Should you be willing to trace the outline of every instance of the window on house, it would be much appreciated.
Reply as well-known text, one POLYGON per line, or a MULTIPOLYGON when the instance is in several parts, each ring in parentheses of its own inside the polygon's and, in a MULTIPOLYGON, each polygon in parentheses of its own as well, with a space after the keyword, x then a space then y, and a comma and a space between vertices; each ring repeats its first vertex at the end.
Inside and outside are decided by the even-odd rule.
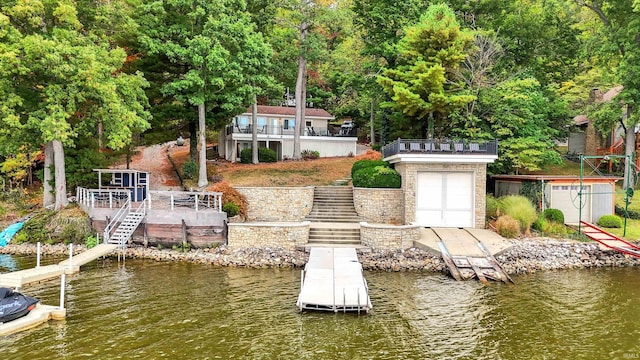
POLYGON ((291 129, 295 128, 295 119, 284 119, 284 130, 291 129))
POLYGON ((306 121, 306 125, 307 127, 311 127, 312 126, 312 122, 310 121, 306 121))

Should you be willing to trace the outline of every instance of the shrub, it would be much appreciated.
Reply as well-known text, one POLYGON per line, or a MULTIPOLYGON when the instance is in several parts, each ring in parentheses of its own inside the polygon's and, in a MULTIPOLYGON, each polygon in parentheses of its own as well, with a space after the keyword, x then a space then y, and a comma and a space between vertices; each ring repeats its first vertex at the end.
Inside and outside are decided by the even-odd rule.
POLYGON ((617 205, 615 205, 615 214, 620 216, 624 218, 625 217, 633 219, 640 219, 640 211, 628 209, 625 215, 625 208, 621 206, 617 205))
POLYGON ((520 233, 520 223, 509 215, 501 215, 497 220, 495 225, 498 232, 501 236, 508 238, 513 238, 517 237, 520 233))
POLYGON ((496 219, 498 216, 498 200, 494 197, 491 195, 487 195, 486 200, 486 218, 489 219, 496 219))
POLYGON ((563 224, 555 221, 551 221, 545 218, 545 217, 542 213, 538 218, 532 225, 533 228, 545 236, 566 236, 572 233, 570 229, 563 224))
POLYGON ((314 160, 319 158, 320 157, 320 153, 318 151, 312 150, 304 150, 301 152, 301 156, 303 160, 314 160))
MULTIPOLYGON (((277 155, 275 151, 271 149, 263 147, 259 147, 258 150, 258 161, 266 163, 273 162, 277 162, 277 155)), ((246 148, 240 151, 240 155, 241 163, 248 164, 252 163, 252 148, 246 148)))
POLYGON ((615 215, 604 215, 598 219, 597 224, 598 225, 602 227, 609 228, 620 228, 623 226, 623 222, 621 218, 619 216, 615 215))
POLYGON ((184 178, 187 179, 193 179, 197 176, 198 172, 198 165, 195 161, 191 160, 185 162, 182 167, 182 173, 184 178))
POLYGON ((367 149, 364 153, 356 156, 355 158, 358 160, 381 160, 382 156, 381 152, 375 150, 369 149, 367 149))
POLYGON ((246 216, 247 206, 247 201, 245 196, 241 194, 227 182, 228 181, 223 180, 208 187, 208 191, 218 192, 222 192, 222 203, 223 207, 228 203, 232 203, 236 205, 239 211, 237 215, 246 216))
POLYGON ((401 188, 401 178, 398 172, 395 170, 386 166, 377 166, 375 167, 370 167, 362 168, 356 171, 352 178, 353 185, 354 187, 373 188, 401 188))
POLYGON ((511 196, 500 197, 498 207, 499 215, 508 215, 519 222, 521 228, 526 236, 530 234, 530 226, 538 218, 535 208, 529 199, 523 196, 517 195, 509 195, 511 196))
POLYGON ((355 162, 352 166, 351 173, 352 178, 357 171, 364 168, 372 168, 378 166, 383 166, 390 167, 390 166, 387 162, 380 160, 360 160, 355 162))
POLYGON ((92 235, 92 236, 87 237, 85 241, 85 246, 88 248, 86 249, 90 249, 98 245, 98 239, 97 237, 92 235))
POLYGON ((542 216, 545 219, 549 221, 557 223, 564 224, 564 216, 561 210, 557 209, 550 208, 543 211, 542 216))
POLYGON ((233 217, 237 215, 240 211, 239 206, 232 202, 227 202, 222 206, 222 210, 227 213, 228 218, 229 217, 233 217))

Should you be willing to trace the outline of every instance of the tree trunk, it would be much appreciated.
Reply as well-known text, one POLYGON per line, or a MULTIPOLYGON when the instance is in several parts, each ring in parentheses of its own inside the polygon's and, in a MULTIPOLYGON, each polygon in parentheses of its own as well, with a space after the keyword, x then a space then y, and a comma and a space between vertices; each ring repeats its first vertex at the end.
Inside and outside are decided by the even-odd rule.
POLYGON ((104 131, 102 119, 99 119, 98 122, 98 126, 97 130, 98 134, 98 142, 99 152, 103 152, 103 133, 104 131))
POLYGON ((191 120, 188 122, 189 130, 189 142, 190 146, 189 151, 189 156, 190 160, 194 161, 194 162, 198 160, 198 154, 197 150, 198 136, 197 137, 198 132, 197 128, 198 122, 196 121, 191 120))
POLYGON ((635 166, 634 159, 635 147, 636 143, 635 134, 635 124, 628 122, 631 114, 631 105, 627 105, 624 114, 626 126, 625 150, 625 154, 628 158, 630 163, 627 165, 625 161, 624 182, 624 186, 625 190, 630 187, 634 187, 634 175, 636 171, 635 166))
POLYGON ((374 107, 375 109, 375 101, 373 97, 371 98, 370 117, 370 146, 374 146, 375 144, 375 131, 374 126, 375 112, 374 107))
POLYGON ((53 178, 51 170, 51 166, 53 162, 53 146, 52 142, 46 142, 44 152, 45 157, 44 162, 43 196, 43 206, 46 207, 54 204, 55 200, 52 183, 53 178))
POLYGON ((253 97, 252 116, 252 164, 259 164, 258 152, 257 125, 257 97, 254 93, 253 97))
POLYGON ((206 159, 206 155, 205 116, 205 105, 201 103, 198 107, 198 112, 199 128, 198 135, 199 139, 198 143, 199 163, 199 172, 198 187, 205 187, 208 183, 207 178, 206 159))
POLYGON ((295 93, 295 104, 296 108, 295 115, 294 141, 293 158, 297 160, 301 158, 301 152, 300 137, 306 106, 306 80, 307 72, 306 65, 307 63, 304 52, 304 45, 307 34, 307 24, 306 20, 302 20, 300 27, 300 45, 298 61, 298 68, 295 93))
POLYGON ((68 202, 66 184, 65 162, 64 155, 64 149, 62 143, 58 140, 54 140, 52 143, 53 154, 54 160, 55 188, 56 186, 55 195, 55 210, 58 210, 67 206, 68 202))

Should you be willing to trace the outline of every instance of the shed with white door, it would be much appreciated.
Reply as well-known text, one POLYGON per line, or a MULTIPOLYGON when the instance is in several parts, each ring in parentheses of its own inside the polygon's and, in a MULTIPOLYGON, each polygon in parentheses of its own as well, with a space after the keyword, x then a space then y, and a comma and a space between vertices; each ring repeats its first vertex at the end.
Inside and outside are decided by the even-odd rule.
POLYGON ((596 223, 601 216, 615 214, 615 183, 624 179, 620 177, 604 176, 592 176, 582 177, 571 175, 556 176, 552 175, 496 175, 492 177, 495 181, 495 196, 513 195, 524 194, 535 192, 539 192, 537 207, 540 211, 550 208, 562 210, 567 224, 576 224, 582 221, 596 223))
POLYGON ((497 141, 478 143, 442 139, 412 140, 399 139, 383 147, 384 160, 392 164, 401 176, 404 201, 404 223, 430 227, 485 228, 486 179, 486 165, 497 159, 497 141))

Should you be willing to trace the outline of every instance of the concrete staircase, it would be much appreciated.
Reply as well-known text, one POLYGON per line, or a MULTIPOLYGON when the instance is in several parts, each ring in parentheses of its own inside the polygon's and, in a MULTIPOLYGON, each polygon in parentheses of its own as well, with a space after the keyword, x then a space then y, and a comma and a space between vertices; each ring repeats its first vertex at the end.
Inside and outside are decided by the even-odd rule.
POLYGON ((305 219, 311 222, 308 244, 308 247, 320 246, 331 247, 357 247, 361 245, 360 236, 360 219, 355 210, 353 203, 353 192, 352 187, 346 186, 321 186, 314 189, 314 203, 311 212, 305 219))

